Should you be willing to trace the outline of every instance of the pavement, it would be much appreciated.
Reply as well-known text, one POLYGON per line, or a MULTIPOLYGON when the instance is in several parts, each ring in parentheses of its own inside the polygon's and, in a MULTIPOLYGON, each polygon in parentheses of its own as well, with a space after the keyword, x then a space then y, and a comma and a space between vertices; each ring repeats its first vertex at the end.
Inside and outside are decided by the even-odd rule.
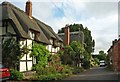
POLYGON ((101 82, 103 82, 103 80, 106 81, 104 80, 108 81, 107 80, 109 81, 107 82, 114 81, 120 82, 120 77, 119 77, 117 72, 109 71, 104 67, 99 67, 95 68, 92 68, 83 72, 84 73, 77 74, 79 75, 74 75, 63 80, 101 80, 101 82))

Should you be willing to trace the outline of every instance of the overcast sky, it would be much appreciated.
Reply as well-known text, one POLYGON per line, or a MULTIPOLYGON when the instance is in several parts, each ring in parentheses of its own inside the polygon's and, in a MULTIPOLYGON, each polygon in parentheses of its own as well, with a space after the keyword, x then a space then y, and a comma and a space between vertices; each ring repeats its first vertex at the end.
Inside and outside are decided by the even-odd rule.
MULTIPOLYGON (((33 3, 33 16, 37 18, 47 24, 51 26, 56 33, 57 33, 59 29, 63 27, 67 24, 75 24, 73 23, 79 24, 83 24, 84 27, 88 27, 89 30, 91 30, 93 39, 95 39, 96 44, 95 45, 95 53, 98 53, 98 51, 103 50, 106 52, 112 44, 112 41, 117 38, 118 38, 118 0, 81 0, 31 0, 33 3)), ((6 0, 12 3, 23 10, 25 10, 25 2, 28 0, 6 0)), ((2 0, 0 2, 0 3, 3 1, 5 0, 2 0)), ((120 35, 120 30, 119 33, 120 35)))

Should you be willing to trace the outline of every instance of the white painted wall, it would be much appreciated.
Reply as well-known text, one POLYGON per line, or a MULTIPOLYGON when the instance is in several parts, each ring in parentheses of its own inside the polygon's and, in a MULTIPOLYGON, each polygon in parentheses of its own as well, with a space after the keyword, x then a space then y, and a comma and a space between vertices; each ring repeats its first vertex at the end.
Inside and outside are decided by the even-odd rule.
POLYGON ((32 40, 27 39, 27 47, 30 49, 32 49, 32 40))
POLYGON ((28 69, 29 72, 32 68, 32 61, 28 61, 27 63, 28 69))
POLYGON ((52 52, 57 53, 60 49, 60 47, 56 47, 55 49, 55 47, 51 45, 47 45, 46 48, 47 49, 50 51, 48 52, 52 52))
POLYGON ((20 65, 20 72, 26 71, 26 62, 22 62, 21 60, 20 65))
MULTIPOLYGON (((22 62, 21 60, 20 65, 20 72, 26 71, 26 62, 22 62)), ((32 61, 28 61, 27 63, 28 69, 28 71, 30 71, 32 67, 32 61)))
MULTIPOLYGON (((51 52, 57 53, 60 49, 60 47, 55 47, 52 45, 47 45, 46 48, 47 49, 51 52)), ((53 44, 53 39, 49 39, 50 43, 53 44)))
POLYGON ((27 54, 27 60, 32 60, 32 57, 30 57, 31 51, 27 54))
POLYGON ((60 49, 60 47, 57 47, 56 50, 57 53, 60 49))
POLYGON ((52 49, 52 45, 48 45, 47 44, 46 48, 46 50, 47 48, 50 53, 52 49))
MULTIPOLYGON (((21 40, 20 43, 22 45, 21 48, 26 45, 27 45, 28 49, 32 49, 32 40, 26 39, 28 40, 21 40)), ((28 68, 28 70, 31 70, 32 66, 32 56, 31 58, 30 56, 31 50, 27 55, 27 60, 31 60, 31 61, 29 61, 27 62, 28 68)), ((26 71, 26 62, 24 61, 25 62, 21 61, 20 62, 20 72, 26 71)), ((26 55, 25 55, 20 59, 22 60, 26 60, 26 55)))

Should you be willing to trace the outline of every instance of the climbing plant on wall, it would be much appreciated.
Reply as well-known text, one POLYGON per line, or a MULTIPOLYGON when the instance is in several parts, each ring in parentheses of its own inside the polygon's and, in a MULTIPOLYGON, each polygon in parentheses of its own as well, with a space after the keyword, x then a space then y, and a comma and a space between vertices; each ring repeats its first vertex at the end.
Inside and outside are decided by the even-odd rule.
POLYGON ((39 66, 44 67, 48 64, 48 57, 49 51, 45 48, 47 47, 42 44, 39 44, 35 42, 33 42, 33 46, 31 56, 37 57, 36 58, 37 62, 36 60, 37 64, 39 64, 39 66))

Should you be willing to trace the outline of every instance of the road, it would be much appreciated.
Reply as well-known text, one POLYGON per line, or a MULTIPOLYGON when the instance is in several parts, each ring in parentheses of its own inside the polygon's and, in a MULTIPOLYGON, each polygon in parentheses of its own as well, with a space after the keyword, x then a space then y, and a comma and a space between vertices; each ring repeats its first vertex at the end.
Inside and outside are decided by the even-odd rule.
MULTIPOLYGON (((65 79, 66 80, 119 80, 120 79, 120 77, 118 77, 118 73, 112 71, 108 71, 105 67, 100 67, 98 68, 92 68, 84 72, 77 75, 75 75, 65 79)), ((120 82, 120 81, 119 81, 119 82, 120 82)))

